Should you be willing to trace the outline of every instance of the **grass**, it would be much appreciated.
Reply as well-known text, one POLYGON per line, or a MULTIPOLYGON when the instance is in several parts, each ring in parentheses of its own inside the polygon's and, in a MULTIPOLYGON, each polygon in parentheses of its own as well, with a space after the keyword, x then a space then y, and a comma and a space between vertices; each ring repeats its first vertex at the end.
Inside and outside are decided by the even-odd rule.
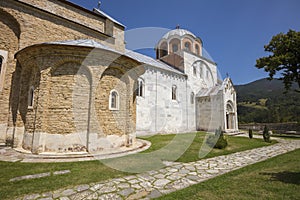
MULTIPOLYGON (((208 158, 223 155, 229 154, 240 151, 243 151, 264 146, 269 145, 276 143, 275 139, 270 143, 266 143, 261 139, 251 139, 244 137, 236 137, 230 136, 227 137, 228 141, 228 146, 224 150, 216 149, 212 149, 204 158, 208 158)), ((192 136, 195 135, 193 141, 189 147, 180 158, 175 161, 182 162, 190 162, 199 160, 199 152, 206 135, 204 132, 199 132, 197 133, 190 133, 190 137, 194 137, 192 136)), ((151 152, 156 151, 164 146, 174 139, 174 135, 156 135, 146 139, 154 144, 145 152, 151 152)), ((179 146, 186 145, 185 141, 184 143, 185 138, 188 134, 178 135, 177 141, 176 148, 179 146)), ((169 155, 174 148, 170 148, 172 149, 166 152, 169 155)))
MULTIPOLYGON (((199 151, 206 133, 198 132, 200 133, 181 134, 175 135, 156 135, 146 139, 153 143, 150 148, 145 152, 116 159, 112 159, 101 161, 93 161, 66 163, 20 163, 0 162, 0 195, 1 199, 10 199, 27 194, 40 193, 78 185, 101 181, 113 178, 125 176, 131 174, 159 168, 163 167, 162 160, 167 160, 185 162, 189 162, 199 160, 199 151), (41 173, 58 171, 60 170, 70 170, 72 173, 61 175, 29 180, 25 180, 14 182, 9 182, 9 179, 20 176, 41 173), (117 170, 119 167, 127 172, 117 170), (113 168, 107 167, 112 166, 113 168)), ((238 137, 228 137, 229 145, 225 150, 212 150, 206 157, 212 157, 264 146, 269 145, 261 140, 238 137)))
POLYGON ((116 177, 121 177, 127 175, 128 173, 121 172, 110 168, 98 161, 88 161, 86 162, 56 163, 22 163, 18 162, 14 163, 6 162, 0 162, 0 169, 1 167, 0 176, 0 199, 11 199, 14 197, 21 196, 26 194, 39 193, 56 190, 61 188, 94 182, 105 180, 116 177), (37 179, 26 180, 13 182, 9 182, 9 179, 20 176, 41 173, 58 171, 59 170, 71 170, 71 173, 63 175, 46 177, 37 179))
POLYGON ((300 199, 300 164, 299 160, 300 154, 300 149, 275 157, 262 162, 251 165, 204 182, 170 194, 159 198, 164 200, 179 199, 213 199, 217 200, 226 199, 247 199, 251 200, 262 199, 283 199, 287 200, 292 199, 300 199))

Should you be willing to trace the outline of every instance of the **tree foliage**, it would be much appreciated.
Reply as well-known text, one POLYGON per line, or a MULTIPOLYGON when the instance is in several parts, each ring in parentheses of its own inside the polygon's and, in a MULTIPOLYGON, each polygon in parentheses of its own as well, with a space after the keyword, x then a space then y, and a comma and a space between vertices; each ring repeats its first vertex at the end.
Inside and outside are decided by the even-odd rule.
POLYGON ((273 77, 277 72, 281 73, 280 81, 282 79, 285 86, 286 91, 291 89, 293 82, 295 82, 299 85, 297 91, 300 92, 300 37, 300 33, 293 30, 288 30, 287 34, 281 33, 277 35, 273 36, 269 44, 264 46, 265 51, 270 52, 270 56, 260 58, 256 60, 256 67, 260 69, 262 68, 269 73, 269 79, 273 79, 273 77))

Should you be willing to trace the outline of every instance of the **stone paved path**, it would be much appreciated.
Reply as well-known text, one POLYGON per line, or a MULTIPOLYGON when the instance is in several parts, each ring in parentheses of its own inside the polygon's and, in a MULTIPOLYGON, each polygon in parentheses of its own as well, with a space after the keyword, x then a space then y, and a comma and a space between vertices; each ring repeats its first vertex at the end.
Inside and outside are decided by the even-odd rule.
POLYGON ((138 199, 149 199, 161 196, 190 186, 239 168, 255 163, 260 162, 275 156, 300 148, 300 140, 279 140, 279 143, 274 145, 264 147, 231 154, 202 160, 196 162, 186 163, 169 163, 165 168, 155 171, 150 171, 145 173, 118 178, 102 182, 76 186, 71 188, 58 190, 57 191, 41 194, 28 195, 19 199, 39 199, 48 200, 57 199, 61 200, 90 199, 127 199, 131 200, 138 199))

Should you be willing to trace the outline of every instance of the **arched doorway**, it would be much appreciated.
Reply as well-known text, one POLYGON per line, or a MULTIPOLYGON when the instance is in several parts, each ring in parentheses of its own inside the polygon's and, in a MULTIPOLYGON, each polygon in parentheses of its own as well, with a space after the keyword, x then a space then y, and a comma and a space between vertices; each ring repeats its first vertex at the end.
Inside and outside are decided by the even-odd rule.
POLYGON ((228 101, 226 105, 226 129, 233 129, 237 128, 235 126, 235 113, 233 103, 234 102, 228 101))

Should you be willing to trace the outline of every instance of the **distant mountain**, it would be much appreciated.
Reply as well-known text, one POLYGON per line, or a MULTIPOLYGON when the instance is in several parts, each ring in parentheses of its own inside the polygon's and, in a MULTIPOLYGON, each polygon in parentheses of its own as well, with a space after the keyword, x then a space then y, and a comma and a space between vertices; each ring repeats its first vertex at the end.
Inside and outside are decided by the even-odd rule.
MULTIPOLYGON (((237 92, 238 110, 239 118, 239 122, 241 123, 262 122, 266 123, 277 122, 293 122, 297 121, 300 122, 300 93, 294 91, 290 91, 285 94, 284 85, 281 80, 275 79, 271 81, 265 78, 243 85, 236 85, 235 88, 237 92)), ((296 85, 292 87, 296 89, 296 85)))

